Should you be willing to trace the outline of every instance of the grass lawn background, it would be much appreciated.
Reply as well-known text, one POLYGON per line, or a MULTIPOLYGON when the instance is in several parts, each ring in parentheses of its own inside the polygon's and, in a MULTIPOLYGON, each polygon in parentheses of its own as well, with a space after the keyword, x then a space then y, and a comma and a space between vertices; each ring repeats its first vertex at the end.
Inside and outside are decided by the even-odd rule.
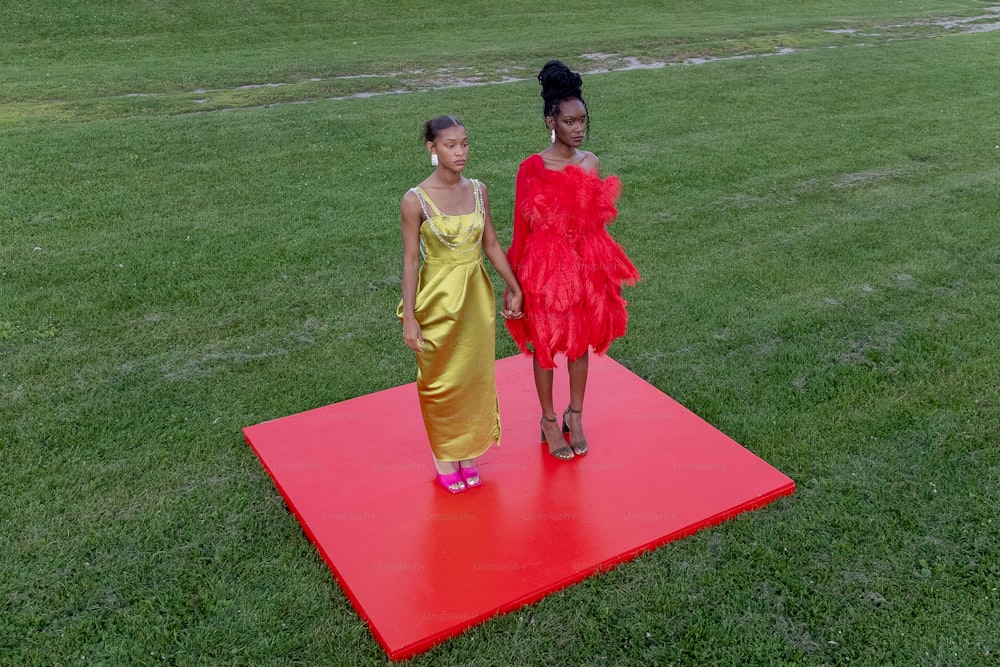
MULTIPOLYGON (((630 298, 630 334, 611 348, 614 357, 795 479, 796 495, 664 548, 465 634, 415 659, 413 664, 993 664, 1000 638, 997 433, 999 248, 995 234, 999 164, 997 32, 943 26, 938 17, 990 17, 983 2, 789 3, 784 2, 632 3, 609 21, 604 3, 565 6, 476 4, 457 12, 434 4, 196 3, 8 3, 0 12, 0 572, 0 662, 8 664, 383 664, 384 655, 300 530, 239 431, 241 427, 411 381, 415 370, 393 314, 400 292, 399 197, 428 173, 419 125, 437 113, 456 113, 468 124, 474 150, 467 173, 488 183, 501 238, 509 239, 515 165, 547 142, 534 72, 553 55, 581 68, 679 62, 699 54, 728 60, 588 74, 584 89, 594 117, 589 147, 626 184, 614 232, 644 274, 630 298), (511 83, 453 88, 463 76, 511 83), (398 90, 411 94, 331 98, 398 90)), ((515 353, 501 330, 497 356, 515 353)))

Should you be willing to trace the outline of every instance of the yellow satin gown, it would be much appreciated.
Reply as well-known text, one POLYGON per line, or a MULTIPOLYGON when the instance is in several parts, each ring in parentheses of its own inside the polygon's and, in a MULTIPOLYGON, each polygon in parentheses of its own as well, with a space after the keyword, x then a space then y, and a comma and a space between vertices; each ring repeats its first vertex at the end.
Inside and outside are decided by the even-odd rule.
MULTIPOLYGON (((500 425, 494 372, 495 352, 495 300, 493 287, 484 267, 481 249, 485 219, 480 183, 474 180, 475 212, 462 215, 444 215, 436 206, 424 190, 418 187, 412 189, 419 199, 426 219, 420 226, 420 249, 423 260, 418 276, 414 315, 420 325, 424 343, 423 351, 417 354, 417 390, 424 423, 433 454, 440 461, 459 461, 479 456, 500 439, 500 425)), ((401 302, 396 316, 402 318, 401 302)))

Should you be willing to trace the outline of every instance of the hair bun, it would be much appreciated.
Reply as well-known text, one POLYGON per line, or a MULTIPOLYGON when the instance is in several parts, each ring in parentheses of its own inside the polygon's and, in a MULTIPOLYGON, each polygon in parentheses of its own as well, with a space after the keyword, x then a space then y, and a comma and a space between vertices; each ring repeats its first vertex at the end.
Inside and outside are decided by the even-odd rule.
POLYGON ((457 117, 450 115, 442 115, 425 121, 422 137, 424 142, 434 142, 439 134, 444 130, 448 128, 458 126, 464 128, 464 124, 457 117))
POLYGON ((541 95, 546 102, 554 102, 573 97, 582 98, 582 78, 580 74, 571 70, 559 60, 551 60, 544 65, 538 76, 538 80, 542 87, 541 95))

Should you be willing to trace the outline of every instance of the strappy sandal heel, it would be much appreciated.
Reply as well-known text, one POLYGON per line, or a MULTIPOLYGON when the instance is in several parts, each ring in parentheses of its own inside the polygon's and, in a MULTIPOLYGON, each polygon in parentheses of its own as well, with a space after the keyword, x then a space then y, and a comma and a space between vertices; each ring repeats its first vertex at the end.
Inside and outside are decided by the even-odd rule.
MULTIPOLYGON (((570 446, 575 456, 583 456, 589 452, 587 441, 583 440, 574 442, 571 439, 570 446)), ((582 408, 578 410, 573 409, 570 404, 563 414, 563 418, 562 433, 570 433, 570 428, 567 422, 567 415, 570 413, 581 415, 582 420, 582 408)))
MULTIPOLYGON (((573 451, 569 445, 564 445, 553 450, 550 447, 549 452, 554 458, 565 461, 573 460, 574 456, 573 451)), ((548 418, 543 415, 540 424, 540 437, 542 445, 549 446, 544 431, 544 422, 557 422, 557 417, 548 418)))

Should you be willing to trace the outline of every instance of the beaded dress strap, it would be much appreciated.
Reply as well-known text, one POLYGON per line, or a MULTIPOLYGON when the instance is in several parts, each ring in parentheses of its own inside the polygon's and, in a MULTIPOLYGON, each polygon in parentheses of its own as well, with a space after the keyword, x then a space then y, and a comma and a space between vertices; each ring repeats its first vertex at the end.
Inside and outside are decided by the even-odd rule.
POLYGON ((482 213, 483 209, 482 200, 481 183, 477 180, 471 179, 474 188, 475 194, 475 213, 482 213))
MULTIPOLYGON (((431 217, 427 207, 427 201, 430 201, 422 189, 418 186, 410 189, 410 191, 416 195, 421 206, 423 212, 426 219, 430 219, 431 217)), ((435 212, 437 212, 432 201, 431 206, 435 208, 435 212)))

